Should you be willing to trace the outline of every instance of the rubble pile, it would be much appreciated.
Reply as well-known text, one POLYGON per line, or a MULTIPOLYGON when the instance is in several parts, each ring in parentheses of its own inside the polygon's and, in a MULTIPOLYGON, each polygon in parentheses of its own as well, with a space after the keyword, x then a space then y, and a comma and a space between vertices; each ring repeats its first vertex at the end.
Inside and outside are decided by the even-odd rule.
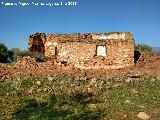
POLYGON ((34 58, 29 57, 31 56, 23 56, 25 57, 20 58, 22 57, 18 57, 16 63, 13 65, 15 66, 19 69, 29 69, 27 68, 31 69, 35 69, 36 67, 36 59, 34 58))
POLYGON ((77 68, 76 66, 72 65, 67 65, 59 63, 55 60, 55 61, 40 62, 36 62, 35 58, 32 58, 28 56, 27 57, 19 58, 18 58, 16 63, 8 64, 1 63, 0 66, 0 81, 3 81, 9 79, 15 79, 27 77, 35 77, 37 78, 42 77, 51 76, 55 74, 69 74, 80 77, 88 75, 96 77, 99 76, 124 76, 149 76, 156 77, 160 78, 160 56, 145 55, 143 53, 137 62, 136 65, 136 66, 132 68, 122 69, 114 69, 116 70, 108 69, 103 69, 105 68, 98 69, 100 67, 97 67, 97 69, 93 69, 92 68, 93 65, 98 66, 102 66, 103 68, 103 64, 99 64, 99 63, 103 63, 103 57, 99 62, 98 60, 100 59, 94 59, 85 63, 81 63, 81 66, 88 66, 86 67, 91 69, 89 69, 77 68))

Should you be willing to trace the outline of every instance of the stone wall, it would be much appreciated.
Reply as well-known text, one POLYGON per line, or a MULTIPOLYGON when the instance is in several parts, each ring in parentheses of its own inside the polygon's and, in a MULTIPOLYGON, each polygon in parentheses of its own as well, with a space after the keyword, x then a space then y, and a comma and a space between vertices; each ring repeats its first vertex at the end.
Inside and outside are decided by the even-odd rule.
POLYGON ((78 42, 66 42, 68 43, 63 43, 59 44, 58 49, 58 58, 59 58, 61 62, 66 61, 73 64, 78 64, 87 60, 93 59, 92 58, 95 56, 96 52, 95 54, 96 49, 96 45, 94 44, 89 44, 81 42, 80 43, 78 42))
POLYGON ((134 41, 132 33, 126 32, 117 32, 115 33, 91 33, 81 34, 77 33, 73 34, 50 34, 46 35, 43 33, 37 33, 31 36, 30 35, 29 44, 29 50, 33 51, 42 52, 43 52, 45 56, 56 56, 58 62, 63 64, 64 63, 71 64, 79 67, 96 68, 102 68, 110 66, 114 69, 115 68, 121 68, 131 66, 135 65, 134 64, 134 41))
POLYGON ((35 33, 37 34, 30 35, 29 40, 29 44, 28 42, 29 47, 29 51, 34 51, 39 53, 43 53, 44 54, 45 53, 44 44, 46 40, 46 35, 43 33, 35 33))
POLYGON ((111 41, 112 42, 107 43, 107 59, 108 59, 112 62, 109 62, 115 65, 117 64, 126 65, 134 65, 134 44, 133 42, 129 42, 119 41, 115 42, 111 41))

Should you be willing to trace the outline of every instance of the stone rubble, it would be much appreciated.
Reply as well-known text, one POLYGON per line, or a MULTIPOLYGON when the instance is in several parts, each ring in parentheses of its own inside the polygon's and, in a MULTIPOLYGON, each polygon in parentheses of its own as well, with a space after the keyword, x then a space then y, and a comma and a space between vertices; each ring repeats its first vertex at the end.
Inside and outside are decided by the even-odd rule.
POLYGON ((51 81, 55 78, 52 77, 48 77, 48 80, 51 81))
MULTIPOLYGON (((38 62, 37 63, 35 59, 28 56, 26 56, 22 58, 19 57, 16 63, 7 64, 1 63, 0 64, 0 81, 3 81, 9 79, 15 79, 20 80, 21 78, 30 77, 37 77, 35 78, 44 77, 48 77, 48 79, 52 81, 53 80, 52 76, 56 74, 70 74, 75 76, 77 80, 84 80, 88 78, 84 76, 94 77, 93 81, 92 79, 93 83, 96 78, 98 82, 98 77, 102 78, 107 79, 111 77, 118 77, 125 76, 128 78, 125 78, 125 82, 128 82, 137 81, 144 76, 152 76, 151 83, 153 83, 157 80, 159 80, 160 72, 160 59, 155 59, 155 57, 153 55, 152 58, 149 56, 149 59, 153 59, 152 60, 147 66, 141 66, 141 61, 139 60, 134 68, 130 69, 125 69, 109 70, 97 68, 98 69, 85 69, 75 68, 74 65, 68 66, 60 65, 59 66, 57 61, 38 62)), ((117 78, 116 81, 120 81, 120 83, 122 79, 121 78, 117 78)), ((144 61, 147 61, 148 58, 146 58, 145 59, 147 59, 144 61)), ((140 59, 144 59, 144 58, 140 58, 140 59)))
POLYGON ((147 120, 150 119, 150 116, 148 115, 144 112, 140 112, 137 116, 139 118, 143 120, 147 120))

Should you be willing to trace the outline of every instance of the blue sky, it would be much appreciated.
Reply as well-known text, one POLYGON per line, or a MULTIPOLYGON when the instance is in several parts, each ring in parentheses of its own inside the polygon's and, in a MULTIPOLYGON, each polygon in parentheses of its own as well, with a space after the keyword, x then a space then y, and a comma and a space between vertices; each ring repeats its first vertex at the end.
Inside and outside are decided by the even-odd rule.
POLYGON ((125 31, 132 32, 134 35, 136 43, 146 43, 152 46, 156 47, 160 47, 160 0, 72 0, 78 2, 76 6, 57 6, 59 7, 53 6, 52 7, 46 6, 34 6, 32 5, 23 7, 19 5, 20 6, 7 6, 1 5, 1 2, 33 2, 31 1, 38 2, 62 2, 64 3, 68 1, 73 1, 71 0, 0 0, 0 41, 6 44, 9 49, 16 47, 23 49, 28 49, 28 39, 29 35, 37 32, 52 33, 74 33, 81 32, 79 33, 94 32, 121 32, 125 31))

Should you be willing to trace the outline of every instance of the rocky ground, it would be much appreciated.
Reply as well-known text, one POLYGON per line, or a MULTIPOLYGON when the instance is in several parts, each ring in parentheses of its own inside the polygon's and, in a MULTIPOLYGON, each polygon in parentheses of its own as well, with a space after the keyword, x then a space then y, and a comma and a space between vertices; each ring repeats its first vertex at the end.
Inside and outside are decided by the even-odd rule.
POLYGON ((140 58, 136 62, 136 66, 133 68, 114 70, 83 70, 75 68, 72 66, 62 66, 52 61, 37 63, 34 58, 26 57, 17 60, 17 62, 13 64, 0 64, 0 120, 17 119, 17 120, 22 119, 48 120, 53 119, 66 119, 77 120, 81 119, 102 120, 106 119, 109 120, 117 120, 121 119, 126 120, 140 120, 138 119, 147 120, 160 120, 160 102, 159 100, 160 96, 159 92, 160 84, 160 56, 155 55, 151 55, 141 54, 140 58))
POLYGON ((20 59, 18 59, 16 63, 9 64, 5 64, 1 63, 0 66, 0 80, 3 81, 9 79, 15 79, 29 77, 35 77, 37 78, 42 77, 51 76, 55 74, 66 74, 73 75, 77 77, 83 77, 87 76, 96 77, 117 77, 126 76, 132 78, 137 78, 145 76, 149 76, 159 78, 160 76, 160 56, 157 55, 141 54, 140 58, 136 62, 136 63, 135 67, 131 68, 122 69, 114 70, 106 70, 102 69, 92 70, 84 70, 76 68, 72 67, 74 66, 69 66, 59 65, 52 61, 37 63, 34 58, 26 57, 24 57, 20 59))

